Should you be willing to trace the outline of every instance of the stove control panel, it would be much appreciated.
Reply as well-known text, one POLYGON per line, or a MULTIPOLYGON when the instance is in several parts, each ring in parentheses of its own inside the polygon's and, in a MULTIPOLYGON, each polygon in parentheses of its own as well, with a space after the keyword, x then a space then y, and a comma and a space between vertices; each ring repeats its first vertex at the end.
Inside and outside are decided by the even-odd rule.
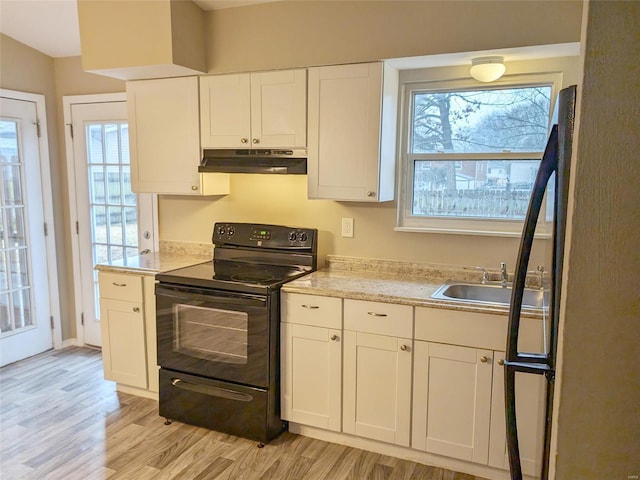
POLYGON ((316 251, 317 230, 314 229, 262 224, 232 223, 215 223, 213 233, 213 244, 221 246, 251 247, 269 249, 303 250, 316 251))

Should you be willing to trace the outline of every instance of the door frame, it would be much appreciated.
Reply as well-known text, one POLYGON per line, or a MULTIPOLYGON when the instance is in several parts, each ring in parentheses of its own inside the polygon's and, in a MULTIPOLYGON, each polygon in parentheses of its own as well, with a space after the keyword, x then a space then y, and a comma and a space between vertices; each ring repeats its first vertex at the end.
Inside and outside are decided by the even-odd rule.
POLYGON ((38 140, 42 195, 42 208, 47 231, 44 237, 45 241, 49 295, 49 314, 52 319, 52 333, 53 349, 59 349, 63 347, 60 306, 59 298, 60 294, 58 279, 58 269, 56 245, 55 220, 53 209, 53 197, 52 182, 49 152, 48 129, 45 96, 41 94, 30 93, 6 89, 0 89, 0 96, 10 99, 25 101, 34 103, 36 107, 36 112, 39 129, 38 140))
MULTIPOLYGON (((75 162, 74 157, 74 149, 71 124, 72 120, 72 105, 83 104, 118 102, 126 102, 126 92, 116 93, 62 96, 65 140, 65 150, 67 173, 69 209, 69 230, 71 241, 74 297, 74 311, 76 331, 75 343, 80 346, 85 345, 85 335, 82 316, 83 310, 83 300, 82 295, 77 293, 82 291, 82 282, 79 235, 77 227, 79 216, 77 206, 75 162)), ((154 220, 154 250, 158 250, 157 224, 154 220)), ((153 215, 157 220, 157 204, 153 205, 153 215)))

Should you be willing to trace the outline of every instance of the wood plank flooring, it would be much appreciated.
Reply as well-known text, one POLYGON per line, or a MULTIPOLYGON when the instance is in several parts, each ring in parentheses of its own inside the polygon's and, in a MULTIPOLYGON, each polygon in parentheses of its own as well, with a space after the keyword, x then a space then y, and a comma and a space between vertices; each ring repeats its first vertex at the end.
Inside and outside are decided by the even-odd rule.
POLYGON ((286 432, 260 450, 256 442, 175 422, 167 427, 159 415, 156 401, 116 392, 114 383, 103 380, 100 350, 72 347, 45 353, 0 369, 0 479, 5 480, 147 480, 211 480, 215 479, 276 480, 379 480, 483 480, 476 477, 296 435, 286 432))

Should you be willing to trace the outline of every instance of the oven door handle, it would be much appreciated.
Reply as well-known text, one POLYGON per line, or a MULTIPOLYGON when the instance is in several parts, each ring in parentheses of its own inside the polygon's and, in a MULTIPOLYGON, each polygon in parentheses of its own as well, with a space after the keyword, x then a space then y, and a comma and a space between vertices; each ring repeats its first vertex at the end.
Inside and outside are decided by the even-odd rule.
POLYGON ((265 307, 266 303, 266 298, 239 294, 226 295, 219 292, 213 292, 210 294, 195 293, 195 291, 186 289, 178 289, 168 288, 157 285, 155 290, 156 296, 162 296, 184 300, 200 300, 209 303, 213 302, 232 305, 259 307, 265 307))
POLYGON ((192 383, 176 378, 172 378, 170 383, 174 386, 181 389, 212 396, 224 398, 236 401, 249 402, 253 400, 252 395, 223 388, 206 385, 192 383))

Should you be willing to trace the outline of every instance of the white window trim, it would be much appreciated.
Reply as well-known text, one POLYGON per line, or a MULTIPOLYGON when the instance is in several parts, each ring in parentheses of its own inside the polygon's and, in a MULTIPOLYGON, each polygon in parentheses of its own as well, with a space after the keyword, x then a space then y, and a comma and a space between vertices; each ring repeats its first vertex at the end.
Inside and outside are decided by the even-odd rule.
MULTIPOLYGON (((410 122, 408 116, 411 111, 412 91, 427 89, 431 91, 476 90, 480 85, 472 79, 466 78, 446 81, 403 82, 401 86, 400 110, 399 151, 397 225, 394 230, 402 232, 437 233, 510 237, 521 237, 524 220, 470 218, 432 217, 417 216, 411 215, 413 184, 413 166, 408 156, 408 151, 410 132, 410 122)), ((562 73, 558 72, 508 75, 486 86, 489 88, 498 87, 519 87, 546 84, 551 85, 550 127, 558 93, 562 86, 562 73)), ((424 157, 433 160, 452 158, 463 159, 496 159, 496 154, 458 155, 449 154, 437 155, 429 154, 424 157)), ((538 222, 535 238, 550 238, 552 234, 550 221, 538 222)), ((500 154, 498 159, 522 159, 529 154, 519 152, 515 154, 500 154)), ((529 153, 530 158, 541 158, 541 152, 529 153)), ((546 212, 546 198, 541 212, 546 212)))

